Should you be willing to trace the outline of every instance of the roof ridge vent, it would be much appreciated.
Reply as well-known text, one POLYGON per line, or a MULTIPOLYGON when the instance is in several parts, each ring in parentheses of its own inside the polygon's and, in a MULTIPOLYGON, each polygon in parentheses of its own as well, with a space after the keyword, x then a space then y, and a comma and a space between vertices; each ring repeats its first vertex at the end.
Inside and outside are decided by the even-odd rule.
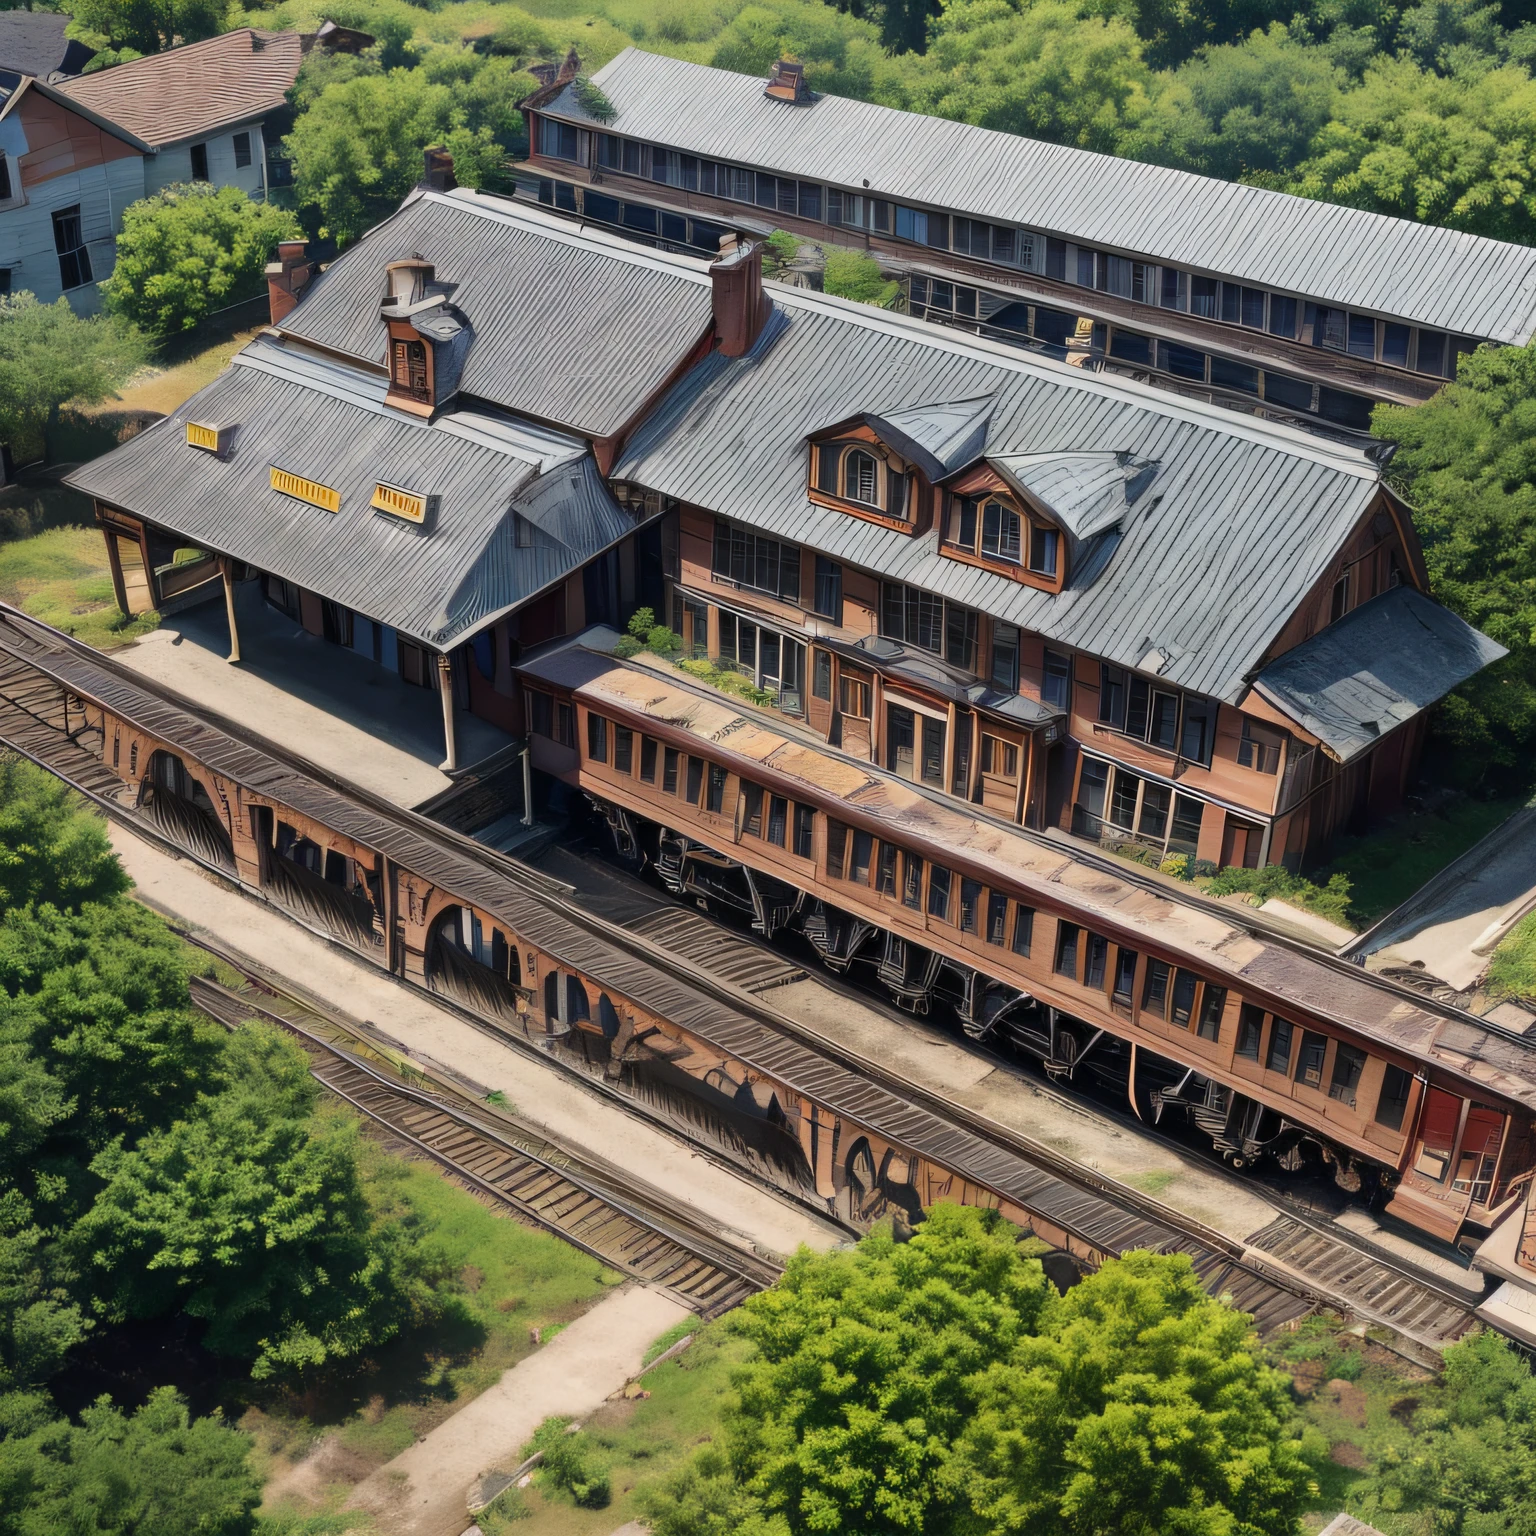
POLYGON ((803 63, 793 59, 781 57, 775 63, 765 86, 764 95, 772 99, 798 104, 811 104, 816 98, 806 82, 803 63))

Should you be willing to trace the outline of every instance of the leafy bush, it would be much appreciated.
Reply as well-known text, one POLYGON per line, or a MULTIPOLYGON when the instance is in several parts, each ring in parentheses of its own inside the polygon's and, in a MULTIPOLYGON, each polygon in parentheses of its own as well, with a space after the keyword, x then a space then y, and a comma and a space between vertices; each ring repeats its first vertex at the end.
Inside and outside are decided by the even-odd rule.
POLYGON ((1192 878, 1190 871, 1190 856, 1182 853, 1168 855, 1162 859, 1158 867, 1160 872, 1184 880, 1188 880, 1192 878))
POLYGON ((572 91, 583 110, 599 122, 610 123, 617 115, 617 111, 598 85, 585 75, 577 75, 572 84, 572 91))
POLYGON ((589 1458, 589 1446, 579 1432, 569 1433, 566 1419, 555 1416, 544 1419, 524 1453, 542 1452, 541 1481, 569 1494, 578 1506, 586 1508, 604 1508, 611 1500, 611 1487, 606 1470, 593 1465, 589 1458))
POLYGON ((1303 877, 1292 874, 1281 865, 1271 864, 1258 869, 1227 867, 1217 872, 1206 888, 1209 894, 1220 896, 1240 892, 1254 895, 1264 900, 1275 898, 1286 901, 1337 923, 1348 925, 1351 882, 1343 873, 1333 873, 1325 887, 1319 887, 1303 877))
POLYGON ((823 289, 828 294, 883 308, 889 308, 899 293, 899 283, 885 280, 877 263, 870 257, 857 250, 841 247, 828 247, 823 276, 823 289))

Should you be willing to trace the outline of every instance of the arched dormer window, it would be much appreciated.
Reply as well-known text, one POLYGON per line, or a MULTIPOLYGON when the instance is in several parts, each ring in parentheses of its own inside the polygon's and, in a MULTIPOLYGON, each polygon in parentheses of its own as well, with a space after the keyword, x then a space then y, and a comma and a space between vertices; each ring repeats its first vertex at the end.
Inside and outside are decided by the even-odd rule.
POLYGON ((843 492, 849 499, 873 506, 880 506, 877 465, 873 455, 858 448, 851 448, 844 451, 842 470, 843 492))
POLYGON ((1058 529, 1023 512, 999 495, 983 493, 952 496, 945 545, 966 553, 989 565, 1008 566, 1055 584, 1061 572, 1061 535, 1058 529))

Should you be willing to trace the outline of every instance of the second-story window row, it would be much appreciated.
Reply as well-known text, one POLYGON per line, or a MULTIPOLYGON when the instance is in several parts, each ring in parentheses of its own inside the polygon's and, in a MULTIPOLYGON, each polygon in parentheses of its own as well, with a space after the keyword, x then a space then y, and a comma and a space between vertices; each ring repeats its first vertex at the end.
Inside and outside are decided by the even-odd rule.
POLYGON ((1107 663, 1101 663, 1098 721, 1112 729, 1207 767, 1213 751, 1217 708, 1213 702, 1155 682, 1107 663))
POLYGON ((801 586, 800 580, 801 552, 799 547, 757 534, 739 526, 717 520, 714 534, 712 572, 716 576, 793 603, 799 603, 801 586))
POLYGON ((945 600, 925 590, 888 582, 881 585, 880 633, 885 637, 942 656, 952 665, 967 671, 975 671, 978 616, 976 612, 945 600))

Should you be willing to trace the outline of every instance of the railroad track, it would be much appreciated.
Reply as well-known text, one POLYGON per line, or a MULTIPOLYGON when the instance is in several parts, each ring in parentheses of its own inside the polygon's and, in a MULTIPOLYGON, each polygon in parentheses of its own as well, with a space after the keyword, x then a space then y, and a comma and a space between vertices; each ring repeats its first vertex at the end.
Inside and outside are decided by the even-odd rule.
MULTIPOLYGON (((770 1062, 772 1075, 853 1123, 867 1126, 985 1188, 1000 1192, 1035 1217, 1101 1254, 1138 1248, 1187 1253, 1206 1286, 1254 1315, 1260 1332, 1274 1332, 1320 1306, 1357 1313, 1391 1331, 1413 1352, 1436 1348, 1433 1338, 1378 1314, 1369 1298, 1225 1236, 1002 1126, 894 1077, 878 1064, 838 1048, 779 1016, 761 998, 710 971, 708 952, 687 954, 583 909, 565 885, 410 811, 391 805, 74 641, 0 605, 0 739, 80 789, 112 816, 183 857, 200 857, 167 838, 120 800, 121 782, 70 733, 69 690, 93 698, 222 772, 300 810, 480 904, 577 969, 612 983, 642 1006, 689 1029, 738 1060, 770 1062)), ((433 997, 500 1041, 549 1059, 531 1043, 432 993, 433 997)), ((688 1127, 658 1116, 716 1157, 720 1150, 688 1127)), ((652 1113, 645 1104, 625 1098, 631 1111, 652 1113)), ((1464 1325, 1447 1319, 1446 1336, 1464 1325)))
POLYGON ((354 1026, 247 969, 233 953, 183 931, 181 936, 243 972, 236 988, 202 976, 191 979, 192 1000, 201 1011, 230 1028, 252 1018, 272 1023, 297 1039, 310 1056, 315 1080, 418 1154, 438 1163, 469 1188, 568 1241, 610 1267, 669 1294, 704 1317, 714 1317, 774 1282, 783 1271, 776 1262, 735 1247, 690 1219, 658 1193, 612 1167, 556 1144, 506 1113, 493 1116, 472 1098, 353 1033, 354 1026))

